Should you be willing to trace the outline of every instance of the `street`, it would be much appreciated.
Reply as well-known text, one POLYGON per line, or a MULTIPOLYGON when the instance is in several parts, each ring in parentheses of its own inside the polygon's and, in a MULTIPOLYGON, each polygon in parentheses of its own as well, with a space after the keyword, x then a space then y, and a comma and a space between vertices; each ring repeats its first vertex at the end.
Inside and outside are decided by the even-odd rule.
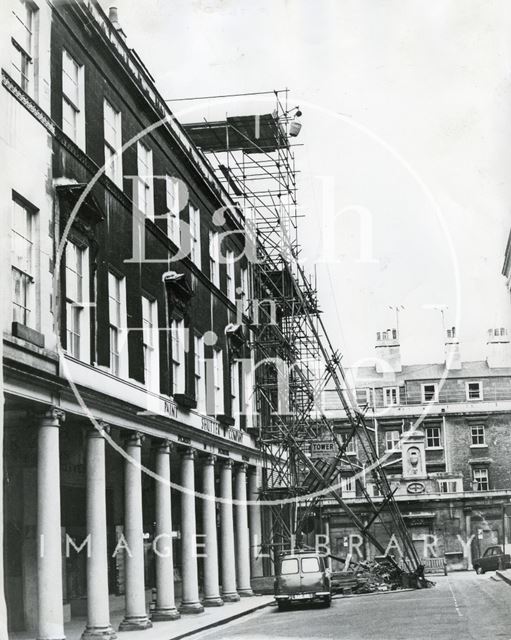
POLYGON ((334 600, 330 609, 306 606, 283 612, 277 611, 275 607, 270 607, 233 623, 226 627, 212 630, 198 636, 202 640, 210 639, 221 640, 232 638, 243 640, 264 640, 273 639, 292 640, 296 638, 362 640, 423 640, 484 639, 511 638, 511 587, 501 581, 496 581, 494 573, 477 576, 473 573, 464 572, 447 576, 433 576, 436 585, 433 589, 340 598, 334 600))

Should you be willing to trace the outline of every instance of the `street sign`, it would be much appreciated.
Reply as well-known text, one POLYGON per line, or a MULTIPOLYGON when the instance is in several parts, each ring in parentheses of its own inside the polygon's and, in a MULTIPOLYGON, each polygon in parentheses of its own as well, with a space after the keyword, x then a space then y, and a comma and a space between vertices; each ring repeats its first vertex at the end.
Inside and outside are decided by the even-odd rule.
POLYGON ((311 443, 311 458, 323 458, 334 457, 336 449, 335 448, 335 444, 333 440, 327 440, 323 441, 317 441, 311 443))

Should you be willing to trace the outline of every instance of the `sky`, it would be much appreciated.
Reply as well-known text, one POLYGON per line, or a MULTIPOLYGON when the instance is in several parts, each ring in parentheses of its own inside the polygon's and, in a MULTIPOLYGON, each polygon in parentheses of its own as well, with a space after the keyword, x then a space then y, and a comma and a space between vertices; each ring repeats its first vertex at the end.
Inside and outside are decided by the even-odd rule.
MULTIPOLYGON (((511 325, 511 299, 501 272, 511 220, 511 3, 504 0, 177 0, 117 0, 119 19, 128 39, 155 78, 160 93, 167 99, 289 89, 289 105, 300 105, 302 128, 296 149, 300 208, 301 257, 307 269, 316 274, 320 305, 331 341, 344 355, 344 364, 352 365, 372 356, 376 331, 399 325, 403 363, 441 362, 443 358, 443 326, 457 326, 463 360, 485 359, 487 328, 511 325)), ((244 113, 270 113, 275 106, 268 96, 171 103, 172 110, 184 122, 244 113)))

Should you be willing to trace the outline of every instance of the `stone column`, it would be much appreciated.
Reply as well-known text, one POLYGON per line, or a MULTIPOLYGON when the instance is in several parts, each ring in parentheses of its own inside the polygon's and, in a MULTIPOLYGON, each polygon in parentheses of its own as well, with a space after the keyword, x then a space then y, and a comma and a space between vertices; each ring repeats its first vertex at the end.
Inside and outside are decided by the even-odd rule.
POLYGON ((203 526, 205 547, 204 548, 205 555, 204 562, 204 595, 203 602, 204 606, 222 606, 224 603, 220 596, 219 585, 218 551, 217 536, 216 508, 215 493, 215 465, 216 457, 212 455, 208 455, 203 464, 203 495, 211 496, 211 500, 203 498, 203 526))
MULTIPOLYGON (((248 508, 250 543, 250 558, 251 566, 250 568, 252 577, 263 577, 262 535, 261 508, 259 504, 250 504, 248 508)), ((256 502, 259 496, 260 475, 257 467, 250 467, 248 475, 248 480, 249 486, 248 493, 250 502, 256 502)))
POLYGON ((39 419, 38 448, 37 514, 38 564, 37 568, 38 608, 37 638, 48 640, 64 640, 62 564, 61 537, 60 472, 59 445, 59 428, 64 419, 64 412, 51 406, 39 419))
POLYGON ((142 435, 134 432, 128 439, 126 445, 126 451, 124 489, 125 495, 124 520, 124 534, 129 551, 125 550, 125 616, 119 627, 119 631, 129 631, 150 628, 152 624, 147 616, 145 596, 144 562, 143 525, 142 500, 141 457, 142 435))
POLYGON ((250 596, 254 595, 251 588, 250 575, 250 544, 248 522, 247 497, 247 464, 242 464, 237 467, 235 478, 235 498, 237 502, 235 507, 236 521, 236 558, 237 590, 240 596, 250 596))
POLYGON ((152 621, 173 620, 181 617, 175 606, 174 587, 174 573, 171 506, 170 467, 170 447, 168 442, 163 442, 156 447, 156 459, 155 470, 157 475, 155 493, 156 511, 155 515, 156 523, 155 540, 156 586, 156 605, 152 615, 152 621))
POLYGON ((87 533, 90 537, 90 552, 87 559, 87 622, 85 630, 82 635, 82 640, 109 640, 116 637, 110 623, 108 577, 107 523, 106 512, 105 438, 103 434, 109 427, 101 422, 98 429, 94 427, 89 429, 87 436, 86 478, 86 511, 87 533))
POLYGON ((195 453, 194 449, 188 449, 182 454, 181 473, 181 483, 183 489, 181 495, 181 545, 182 567, 182 602, 180 608, 181 613, 201 613, 204 609, 199 600, 197 557, 195 498, 194 465, 195 453))
POLYGON ((232 500, 232 460, 227 460, 222 463, 220 475, 220 492, 222 501, 220 503, 221 527, 221 554, 222 596, 223 600, 227 602, 234 602, 239 601, 240 597, 236 589, 236 579, 234 537, 233 509, 232 500))

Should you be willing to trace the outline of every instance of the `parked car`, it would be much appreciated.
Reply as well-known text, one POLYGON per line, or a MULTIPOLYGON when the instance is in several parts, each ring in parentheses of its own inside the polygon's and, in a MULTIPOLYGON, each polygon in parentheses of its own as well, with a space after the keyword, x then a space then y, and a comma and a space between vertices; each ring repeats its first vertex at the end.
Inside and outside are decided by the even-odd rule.
POLYGON ((473 566, 477 574, 482 574, 486 571, 501 569, 506 569, 511 567, 511 556, 508 554, 504 554, 501 547, 497 545, 498 546, 492 546, 486 549, 483 556, 473 561, 473 566))
POLYGON ((284 609, 293 602, 320 602, 328 607, 331 603, 331 587, 330 570, 326 567, 324 559, 320 554, 308 551, 298 551, 281 555, 274 584, 275 594, 275 599, 280 610, 284 609))

